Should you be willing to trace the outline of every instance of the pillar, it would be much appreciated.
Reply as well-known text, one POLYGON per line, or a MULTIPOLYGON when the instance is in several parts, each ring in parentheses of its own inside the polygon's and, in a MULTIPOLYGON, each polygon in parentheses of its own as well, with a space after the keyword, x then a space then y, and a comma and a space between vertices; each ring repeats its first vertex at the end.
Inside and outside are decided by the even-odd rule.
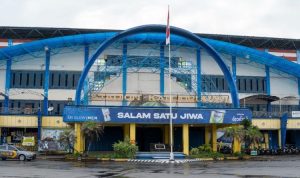
POLYGON ((84 150, 84 136, 82 130, 81 132, 82 123, 75 123, 75 131, 76 139, 75 148, 75 152, 77 152, 82 153, 84 150))
MULTIPOLYGON (((88 105, 88 89, 89 91, 88 84, 88 78, 87 78, 84 83, 84 89, 83 87, 84 93, 84 105, 88 105)), ((90 46, 86 45, 84 47, 84 66, 88 63, 89 57, 89 47, 90 46)))
POLYGON ((211 138, 210 133, 211 135, 210 127, 209 126, 205 126, 205 144, 210 144, 211 138))
POLYGON ((269 137, 268 133, 264 133, 265 145, 265 149, 269 149, 269 137))
POLYGON ((183 134, 182 133, 183 138, 183 153, 187 155, 189 155, 189 125, 187 124, 183 124, 183 130, 182 128, 183 134))
POLYGON ((236 81, 236 56, 232 56, 232 76, 234 80, 235 83, 236 81))
POLYGON ((201 101, 202 94, 201 96, 202 84, 201 86, 202 82, 201 67, 201 53, 200 49, 197 49, 197 56, 196 54, 197 62, 197 99, 198 97, 197 102, 197 107, 200 107, 202 102, 201 101))
POLYGON ((126 137, 127 138, 129 139, 130 137, 130 129, 129 124, 126 124, 122 127, 124 127, 124 141, 126 137))
POLYGON ((165 125, 163 126, 164 130, 164 144, 168 144, 166 145, 170 144, 170 130, 169 125, 165 125))
POLYGON ((127 44, 125 44, 127 43, 123 44, 123 51, 122 55, 123 53, 122 62, 122 90, 123 98, 122 105, 125 106, 127 105, 127 101, 126 101, 125 97, 127 90, 127 44))
POLYGON ((10 59, 7 59, 6 64, 6 75, 5 88, 4 103, 4 113, 8 113, 9 111, 9 92, 10 88, 11 76, 11 72, 12 58, 8 58, 10 59))
POLYGON ((241 151, 241 144, 237 137, 234 137, 233 140, 233 153, 240 153, 241 151))
POLYGON ((45 47, 45 63, 44 80, 44 91, 43 98, 44 96, 43 107, 43 115, 48 115, 48 92, 49 86, 50 70, 49 72, 50 64, 50 49, 47 47, 45 47))
POLYGON ((130 142, 134 144, 136 143, 136 123, 130 123, 129 128, 130 126, 130 142))
POLYGON ((281 133, 281 129, 279 129, 278 132, 278 147, 281 148, 282 146, 282 140, 281 133))
POLYGON ((212 151, 215 152, 217 151, 217 128, 215 124, 214 124, 210 127, 212 128, 211 131, 212 133, 211 134, 212 136, 211 137, 212 151))
MULTIPOLYGON (((270 70, 269 66, 266 65, 265 67, 266 79, 266 91, 268 96, 272 95, 271 94, 270 87, 270 70)), ((271 104, 272 103, 268 102, 267 107, 267 112, 271 112, 271 104)))

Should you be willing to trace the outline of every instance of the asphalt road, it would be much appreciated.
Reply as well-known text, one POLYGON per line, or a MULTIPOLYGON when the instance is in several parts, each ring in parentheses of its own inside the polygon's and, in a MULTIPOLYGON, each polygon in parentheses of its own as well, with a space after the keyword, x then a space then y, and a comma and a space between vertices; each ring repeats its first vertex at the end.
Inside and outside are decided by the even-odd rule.
POLYGON ((300 177, 300 155, 295 156, 283 156, 273 157, 271 160, 257 161, 252 160, 248 161, 229 161, 207 162, 199 162, 180 164, 162 164, 118 162, 71 162, 59 161, 39 160, 28 162, 22 162, 14 160, 0 161, 0 177, 37 178, 43 177, 50 178, 71 178, 75 177, 79 178, 90 177, 100 178, 105 177, 128 178, 157 178, 161 177, 166 178, 189 177, 240 177, 244 178, 265 177, 300 177))

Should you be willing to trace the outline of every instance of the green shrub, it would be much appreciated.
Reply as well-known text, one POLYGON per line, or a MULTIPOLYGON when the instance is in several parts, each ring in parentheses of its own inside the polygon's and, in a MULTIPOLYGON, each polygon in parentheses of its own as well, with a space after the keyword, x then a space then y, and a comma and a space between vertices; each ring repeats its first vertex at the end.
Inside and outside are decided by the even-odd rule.
POLYGON ((198 155, 199 153, 199 149, 197 148, 192 148, 190 151, 190 155, 198 155))
POLYGON ((129 138, 125 138, 125 140, 124 141, 120 141, 116 143, 113 144, 113 148, 115 152, 115 157, 118 158, 134 158, 135 155, 138 150, 138 148, 135 144, 131 144, 129 138))
POLYGON ((206 144, 202 145, 198 147, 200 153, 201 152, 212 152, 211 145, 209 144, 206 144))

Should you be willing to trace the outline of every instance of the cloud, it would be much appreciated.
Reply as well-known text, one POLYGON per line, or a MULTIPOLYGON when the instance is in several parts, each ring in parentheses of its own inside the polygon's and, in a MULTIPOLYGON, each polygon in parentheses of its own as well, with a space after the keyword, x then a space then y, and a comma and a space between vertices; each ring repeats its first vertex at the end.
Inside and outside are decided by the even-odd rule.
POLYGON ((294 0, 201 0, 153 0, 149 1, 135 0, 68 0, 43 0, 39 1, 33 0, 1 0, 0 13, 1 17, 6 17, 0 19, 0 25, 17 26, 34 26, 57 27, 89 28, 106 29, 125 29, 144 24, 166 24, 167 5, 170 4, 171 12, 171 25, 187 29, 193 32, 202 33, 225 34, 255 36, 271 36, 276 37, 299 38, 300 23, 297 22, 300 17, 298 10, 300 6, 300 1, 294 0))

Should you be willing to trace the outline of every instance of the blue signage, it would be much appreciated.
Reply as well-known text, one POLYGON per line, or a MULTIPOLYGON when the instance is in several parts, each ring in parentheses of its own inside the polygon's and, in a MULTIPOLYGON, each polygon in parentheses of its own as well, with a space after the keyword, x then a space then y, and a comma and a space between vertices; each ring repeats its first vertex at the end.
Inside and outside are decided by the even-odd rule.
POLYGON ((81 106, 66 106, 64 110, 63 117, 63 122, 77 122, 94 121, 106 123, 132 123, 167 124, 170 122, 170 118, 172 118, 174 124, 202 124, 213 123, 222 124, 220 123, 229 124, 233 124, 238 123, 245 119, 251 119, 252 115, 251 111, 247 109, 211 109, 189 108, 180 108, 178 107, 172 108, 172 114, 171 116, 169 108, 136 107, 119 107, 81 106))

